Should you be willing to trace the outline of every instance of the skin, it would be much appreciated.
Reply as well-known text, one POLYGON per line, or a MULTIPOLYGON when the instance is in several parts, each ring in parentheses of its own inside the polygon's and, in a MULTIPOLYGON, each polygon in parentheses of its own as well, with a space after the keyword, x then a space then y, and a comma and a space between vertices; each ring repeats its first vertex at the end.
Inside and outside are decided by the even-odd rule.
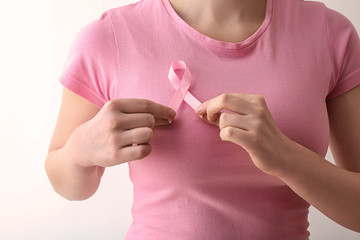
POLYGON ((70 200, 83 200, 89 198, 96 192, 105 168, 131 161, 141 159, 150 154, 151 150, 150 143, 153 137, 153 128, 165 125, 169 125, 169 121, 175 117, 175 111, 169 107, 144 99, 117 99, 109 101, 100 110, 89 102, 64 87, 62 101, 58 119, 45 162, 45 168, 52 186, 57 193, 70 200), (138 144, 133 147, 133 143, 138 144))
POLYGON ((244 40, 254 33, 261 25, 265 17, 266 5, 266 0, 228 0, 224 1, 212 0, 201 1, 187 0, 169 0, 174 9, 181 18, 191 26, 200 32, 212 38, 219 40, 230 42, 239 42, 244 40))
MULTIPOLYGON (((219 128, 219 135, 222 140, 231 142, 240 146, 248 152, 256 166, 265 173, 278 177, 300 196, 333 220, 350 229, 360 232, 360 110, 358 106, 360 102, 360 85, 344 94, 327 102, 331 134, 330 147, 337 165, 331 164, 322 157, 286 137, 277 127, 266 105, 266 100, 262 96, 243 93, 226 93, 204 102, 196 114, 205 122, 219 128), (232 112, 222 113, 223 108, 232 112)), ((168 124, 168 120, 175 117, 168 114, 169 108, 147 100, 137 99, 117 99, 107 102, 101 110, 79 96, 64 88, 60 111, 45 163, 47 174, 56 192, 70 200, 81 200, 89 198, 96 192, 105 168, 134 160, 141 159, 151 153, 151 142, 153 128, 168 124), (131 146, 135 141, 138 146, 131 146)), ((257 30, 264 19, 266 0, 229 0, 225 1, 211 0, 170 0, 171 3, 178 14, 187 22, 202 33, 219 40, 237 42, 244 40, 257 30), (235 30, 226 31, 230 28, 235 30)))
POLYGON ((201 120, 219 127, 221 140, 231 142, 240 146, 248 152, 254 164, 261 170, 266 173, 277 177, 284 181, 289 187, 301 197, 337 223, 352 230, 360 232, 360 147, 360 110, 357 106, 360 102, 360 85, 340 96, 329 101, 327 105, 328 109, 331 134, 330 148, 334 153, 334 159, 338 166, 332 164, 316 153, 289 139, 278 129, 266 105, 266 100, 262 96, 241 93, 223 94, 202 103, 196 112, 201 120), (235 113, 220 112, 224 109, 235 113), (342 126, 350 126, 345 128, 342 126))

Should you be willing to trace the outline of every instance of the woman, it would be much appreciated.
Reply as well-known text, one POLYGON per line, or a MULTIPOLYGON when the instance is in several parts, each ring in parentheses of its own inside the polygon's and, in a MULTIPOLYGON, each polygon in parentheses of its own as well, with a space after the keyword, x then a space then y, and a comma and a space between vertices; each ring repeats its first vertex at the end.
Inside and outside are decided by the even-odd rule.
MULTIPOLYGON (((133 221, 125 239, 308 239, 308 208, 310 203, 337 223, 360 233, 360 108, 360 40, 352 24, 343 16, 320 3, 297 0, 231 0, 227 1, 207 0, 142 0, 142 1, 106 11, 100 18, 82 29, 73 45, 60 82, 64 85, 61 109, 46 161, 46 171, 56 192, 70 200, 80 200, 88 198, 96 192, 105 168, 128 162, 130 178, 134 184, 133 221), (169 67, 174 60, 183 60, 191 73, 192 81, 189 91, 202 103, 195 112, 184 101, 176 113, 168 105, 176 90, 168 79, 169 67), (324 159, 329 143, 337 165, 333 165, 324 159)), ((184 71, 175 71, 179 78, 185 75, 184 71)))

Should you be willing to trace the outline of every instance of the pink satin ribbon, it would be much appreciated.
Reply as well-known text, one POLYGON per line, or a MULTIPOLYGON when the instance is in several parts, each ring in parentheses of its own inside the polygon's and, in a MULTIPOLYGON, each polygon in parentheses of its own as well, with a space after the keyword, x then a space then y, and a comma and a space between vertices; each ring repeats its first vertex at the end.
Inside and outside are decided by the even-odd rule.
POLYGON ((176 91, 171 100, 169 106, 170 107, 172 108, 177 112, 183 100, 192 108, 195 110, 201 103, 201 102, 196 99, 188 90, 190 87, 192 81, 192 77, 190 71, 184 61, 178 60, 172 62, 169 72, 168 77, 170 82, 176 90, 176 91), (175 71, 177 69, 183 70, 183 74, 180 80, 175 71))

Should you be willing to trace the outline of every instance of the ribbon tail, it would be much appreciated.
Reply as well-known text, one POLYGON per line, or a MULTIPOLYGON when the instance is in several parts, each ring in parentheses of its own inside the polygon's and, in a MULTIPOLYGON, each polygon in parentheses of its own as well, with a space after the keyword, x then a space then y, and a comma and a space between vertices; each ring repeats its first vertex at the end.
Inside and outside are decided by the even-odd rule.
POLYGON ((200 104, 201 106, 201 102, 197 99, 188 91, 185 96, 184 99, 185 101, 189 106, 195 110, 200 104))

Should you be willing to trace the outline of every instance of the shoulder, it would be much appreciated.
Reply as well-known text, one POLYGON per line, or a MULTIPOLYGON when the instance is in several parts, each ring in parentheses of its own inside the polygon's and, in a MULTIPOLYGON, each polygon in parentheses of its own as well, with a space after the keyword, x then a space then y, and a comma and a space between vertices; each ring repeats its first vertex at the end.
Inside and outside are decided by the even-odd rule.
POLYGON ((284 27, 289 30, 295 31, 294 34, 304 34, 308 36, 319 35, 324 35, 325 31, 326 23, 326 14, 327 8, 324 3, 320 2, 313 1, 295 0, 274 0, 274 15, 277 20, 277 24, 284 27))
POLYGON ((141 0, 137 2, 124 5, 114 8, 109 9, 105 11, 98 17, 87 24, 80 29, 79 34, 82 35, 100 35, 108 33, 113 31, 114 23, 119 24, 122 22, 132 22, 139 18, 140 14, 145 15, 143 11, 145 6, 144 1, 145 0, 141 0))
POLYGON ((355 28, 350 20, 345 16, 339 12, 335 10, 328 8, 326 8, 326 20, 327 26, 329 30, 342 31, 349 31, 354 32, 356 31, 355 28))
POLYGON ((323 2, 315 1, 293 0, 273 0, 277 6, 275 7, 276 11, 275 15, 279 18, 278 24, 286 27, 301 34, 306 34, 306 37, 315 36, 322 41, 327 38, 330 42, 332 42, 347 38, 351 35, 356 35, 356 31, 354 26, 349 19, 339 12, 326 6, 323 2))
POLYGON ((74 41, 74 44, 78 46, 79 44, 84 47, 88 47, 86 46, 92 47, 100 45, 102 45, 109 40, 112 35, 112 31, 111 20, 107 12, 103 12, 100 17, 97 18, 86 24, 86 25, 79 29, 79 30, 74 41))
MULTIPOLYGON (((324 13, 326 8, 327 8, 325 4, 323 2, 315 1, 294 0, 273 0, 276 4, 283 8, 282 10, 289 11, 287 12, 295 11, 299 13, 297 14, 305 14, 324 13)), ((297 16, 292 16, 295 17, 297 16)))
MULTIPOLYGON (((288 15, 293 18, 302 17, 307 17, 311 19, 317 18, 318 20, 327 18, 331 20, 340 22, 344 24, 350 24, 350 22, 344 15, 333 9, 327 7, 325 3, 318 1, 293 0, 292 0, 273 0, 278 6, 281 10, 289 13, 293 13, 297 15, 288 15)), ((319 25, 319 21, 314 23, 319 25)))
POLYGON ((339 12, 326 6, 326 4, 322 2, 318 1, 293 0, 289 1, 287 1, 288 3, 289 4, 301 11, 306 15, 314 15, 312 16, 318 15, 318 17, 325 18, 325 22, 326 21, 331 24, 336 23, 341 24, 345 26, 352 25, 349 19, 339 12))

